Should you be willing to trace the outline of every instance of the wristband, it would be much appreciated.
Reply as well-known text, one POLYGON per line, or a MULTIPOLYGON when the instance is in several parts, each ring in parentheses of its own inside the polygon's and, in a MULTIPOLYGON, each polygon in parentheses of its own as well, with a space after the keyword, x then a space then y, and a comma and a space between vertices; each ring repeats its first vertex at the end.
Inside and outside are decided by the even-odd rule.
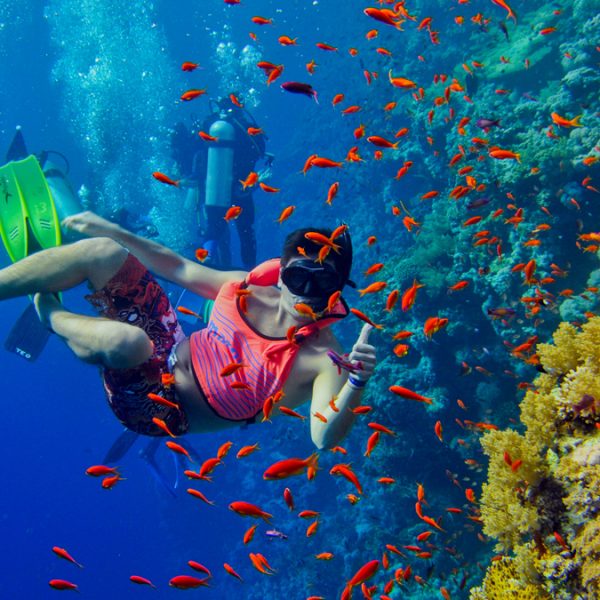
POLYGON ((348 385, 352 388, 358 390, 363 388, 366 386, 367 380, 363 380, 356 378, 351 375, 349 375, 347 382, 348 385))

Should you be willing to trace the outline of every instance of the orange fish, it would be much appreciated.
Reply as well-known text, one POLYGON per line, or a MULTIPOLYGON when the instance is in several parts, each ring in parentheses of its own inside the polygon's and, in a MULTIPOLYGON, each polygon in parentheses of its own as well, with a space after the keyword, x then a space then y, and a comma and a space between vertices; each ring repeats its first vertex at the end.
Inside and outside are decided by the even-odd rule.
POLYGON ((378 281, 374 282, 365 288, 359 290, 360 295, 361 297, 367 294, 371 293, 375 293, 380 291, 384 289, 387 285, 386 281, 378 281))
POLYGON ((234 205, 233 204, 226 212, 224 217, 222 218, 228 222, 239 217, 242 211, 242 207, 234 205))
POLYGON ((259 16, 255 16, 251 18, 252 22, 259 25, 265 25, 272 24, 273 20, 270 18, 266 18, 259 16))
POLYGON ((256 505, 243 501, 235 501, 229 504, 229 509, 241 516, 246 516, 254 518, 261 518, 268 523, 272 516, 272 515, 266 512, 261 509, 256 505))
POLYGON ((148 393, 147 396, 150 400, 158 404, 179 410, 181 409, 178 404, 174 403, 159 395, 152 393, 148 393))
POLYGON ((183 306, 177 306, 177 311, 183 314, 196 317, 197 319, 201 319, 200 315, 197 313, 183 306))
POLYGON ((407 388, 401 386, 395 385, 389 387, 390 391, 404 398, 421 402, 428 404, 432 404, 432 399, 421 395, 407 388))
POLYGON ((185 575, 181 575, 172 578, 169 582, 169 586, 184 590, 197 588, 203 586, 208 586, 208 578, 202 579, 196 577, 185 575))
POLYGON ((520 163, 520 154, 507 150, 497 148, 489 150, 489 155, 493 158, 503 160, 509 159, 516 160, 520 163))
POLYGON ((394 11, 387 9, 379 9, 370 7, 363 10, 364 14, 378 21, 389 25, 401 30, 402 21, 394 11))
POLYGON ((281 224, 291 216, 295 209, 295 205, 290 205, 283 209, 280 214, 276 221, 280 223, 281 224))
POLYGON ((311 162, 311 166, 315 166, 320 168, 324 168, 343 167, 343 163, 334 161, 324 157, 315 156, 311 162))
POLYGON ((334 244, 332 239, 323 234, 316 232, 307 232, 304 237, 309 240, 315 243, 332 249, 339 254, 340 246, 336 244, 334 244))
POLYGON ((264 191, 268 193, 276 193, 280 191, 280 188, 276 188, 268 185, 262 182, 259 182, 259 187, 264 191))
POLYGON ((80 568, 83 568, 83 565, 78 562, 69 554, 67 550, 56 546, 51 549, 56 555, 74 564, 80 568))
POLYGON ((184 447, 179 444, 176 443, 171 441, 166 441, 165 444, 168 448, 174 452, 182 455, 187 457, 191 462, 194 462, 189 453, 184 447))
POLYGON ((199 131, 198 133, 199 137, 205 141, 213 142, 217 142, 218 141, 218 137, 213 136, 203 131, 199 131))
POLYGON ((263 474, 263 478, 267 480, 277 480, 286 478, 292 476, 301 474, 306 470, 311 468, 316 469, 318 465, 318 454, 314 453, 306 459, 292 458, 279 461, 270 466, 263 474))
POLYGON ((554 112, 551 115, 552 120, 556 125, 567 128, 574 127, 582 127, 580 120, 583 115, 579 115, 570 120, 566 118, 561 116, 558 113, 554 112))
POLYGON ((175 181, 170 178, 166 175, 162 173, 157 171, 152 173, 152 176, 160 182, 169 185, 175 186, 179 186, 179 181, 175 181))
POLYGON ((153 417, 152 419, 153 423, 168 435, 171 437, 175 438, 176 437, 170 430, 164 420, 161 419, 157 417, 153 417))
POLYGON ((195 251, 195 255, 196 259, 200 262, 203 262, 208 256, 209 252, 208 250, 203 248, 200 248, 195 251))
POLYGON ((152 582, 152 581, 146 578, 140 576, 134 575, 133 575, 129 578, 131 582, 141 585, 147 585, 155 589, 156 589, 156 587, 152 582))
POLYGON ((183 93, 180 98, 183 101, 190 101, 202 95, 206 94, 206 90, 204 89, 190 89, 183 93))
POLYGON ((240 580, 241 581, 243 581, 242 577, 227 563, 224 563, 223 566, 226 572, 232 576, 240 580))
POLYGON ((278 38, 278 42, 282 45, 284 46, 297 45, 297 39, 299 38, 293 38, 293 39, 288 36, 284 35, 283 35, 278 38))
POLYGON ((304 420, 306 417, 291 409, 287 407, 283 406, 279 406, 278 408, 280 412, 288 416, 290 416, 304 420))
POLYGON ((245 533, 243 538, 243 542, 244 544, 248 544, 253 538, 256 530, 257 529, 257 525, 252 525, 245 533))
POLYGON ((417 290, 422 287, 424 287, 424 284, 419 284, 415 278, 412 286, 407 290, 404 293, 402 297, 401 304, 402 310, 405 312, 409 310, 413 306, 416 299, 417 290))
POLYGON ((214 506, 215 502, 208 500, 208 499, 203 493, 198 490, 191 488, 187 488, 187 493, 201 500, 210 505, 214 506))
POLYGON ((251 171, 248 175, 245 180, 239 180, 243 187, 243 190, 246 190, 247 187, 252 187, 258 183, 258 173, 251 171))
POLYGON ((330 475, 340 475, 344 477, 349 481, 354 484, 356 488, 359 495, 362 495, 363 491, 362 486, 359 481, 358 478, 349 465, 345 464, 337 464, 332 467, 330 471, 330 475))
POLYGON ((386 139, 380 136, 370 136, 366 138, 368 142, 376 146, 386 148, 392 148, 397 149, 399 142, 393 143, 386 139))
POLYGON ((367 447, 364 456, 369 457, 376 446, 379 442, 380 438, 380 431, 375 431, 369 438, 367 442, 367 447))
POLYGON ((326 202, 329 205, 331 205, 333 200, 336 196, 338 192, 339 188, 339 182, 334 182, 330 187, 328 191, 326 202))
POLYGON ((369 317, 359 310, 354 308, 350 308, 350 312, 356 316, 363 321, 378 329, 382 329, 384 325, 374 323, 369 317))
POLYGON ((174 384, 175 384, 175 376, 169 373, 164 373, 162 374, 161 375, 161 382, 165 387, 169 387, 174 384))
POLYGON ((237 459, 247 456, 255 451, 259 450, 259 443, 255 443, 255 444, 242 447, 238 452, 236 456, 237 459))
POLYGON ((241 368, 243 368, 247 366, 242 363, 240 363, 232 362, 221 369, 220 373, 219 373, 221 377, 225 377, 229 376, 234 373, 241 368))
POLYGON ((103 465, 96 465, 88 468, 85 472, 88 475, 94 477, 102 477, 107 475, 111 475, 118 474, 117 467, 111 467, 103 465))
POLYGON ((231 441, 227 441, 220 446, 217 452, 217 457, 219 460, 223 458, 227 455, 233 444, 231 441))
POLYGON ((193 62, 189 62, 185 61, 187 62, 183 62, 181 66, 181 70, 188 72, 189 72, 193 71, 199 67, 199 64, 193 62))
POLYGON ((66 580, 58 579, 53 579, 48 582, 51 588, 58 590, 73 590, 78 591, 78 587, 77 585, 66 580))
POLYGON ((106 477, 103 479, 101 484, 104 490, 105 489, 112 489, 118 482, 119 481, 124 480, 118 473, 117 475, 106 477))
POLYGON ((417 86, 415 82, 411 80, 401 77, 392 77, 392 70, 390 69, 388 73, 388 77, 390 82, 393 86, 398 88, 405 89, 416 88, 417 86))

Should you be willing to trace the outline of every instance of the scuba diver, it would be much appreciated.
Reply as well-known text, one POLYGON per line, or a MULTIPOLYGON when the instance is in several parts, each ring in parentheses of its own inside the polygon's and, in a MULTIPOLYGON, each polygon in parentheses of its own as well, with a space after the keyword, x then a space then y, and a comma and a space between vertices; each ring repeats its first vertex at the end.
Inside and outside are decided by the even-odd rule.
POLYGON ((206 264, 218 268, 231 268, 232 262, 229 227, 224 218, 226 212, 233 204, 243 209, 234 222, 238 232, 242 265, 248 271, 256 264, 256 235, 254 229, 254 205, 251 188, 245 188, 241 183, 262 159, 265 164, 259 175, 259 180, 269 177, 273 156, 265 151, 265 138, 254 119, 247 110, 233 103, 229 96, 215 101, 210 101, 211 114, 202 121, 194 124, 191 131, 182 123, 177 124, 172 135, 172 153, 183 176, 180 186, 188 188, 184 211, 192 211, 197 215, 203 247, 209 252, 206 264), (206 134, 217 140, 207 139, 206 134), (205 134, 203 140, 199 133, 205 134))

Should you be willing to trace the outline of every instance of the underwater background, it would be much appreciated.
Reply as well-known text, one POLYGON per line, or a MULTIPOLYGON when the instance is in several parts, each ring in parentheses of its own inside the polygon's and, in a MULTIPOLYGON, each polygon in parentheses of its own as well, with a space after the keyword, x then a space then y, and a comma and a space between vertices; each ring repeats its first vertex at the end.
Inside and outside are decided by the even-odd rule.
MULTIPOLYGON (((520 0, 431 0, 398 2, 266 1, 63 0, 0 3, 0 141, 6 148, 20 125, 30 152, 59 151, 69 160, 69 178, 84 206, 108 217, 123 207, 155 226, 159 241, 192 258, 199 243, 195 214, 185 210, 182 191, 153 179, 155 170, 179 179, 170 143, 174 126, 206 117, 209 101, 236 92, 267 136, 267 150, 275 155, 268 183, 279 193, 254 192, 259 262, 277 255, 286 234, 298 227, 348 224, 354 244, 353 278, 362 290, 376 280, 388 284, 378 293, 344 292, 348 302, 383 327, 370 336, 378 351, 378 365, 362 401, 373 410, 359 418, 343 445, 348 454, 320 452, 318 477, 265 482, 261 474, 274 461, 313 453, 307 423, 283 416, 263 424, 185 439, 203 461, 228 440, 234 445, 209 482, 187 482, 180 465, 162 444, 150 461, 141 437, 117 465, 124 479, 108 491, 84 470, 101 462, 123 429, 108 408, 96 368, 80 363, 54 335, 35 364, 2 350, 2 466, 0 599, 50 598, 57 594, 47 583, 58 578, 74 582, 84 598, 175 597, 182 592, 167 585, 178 574, 196 575, 186 561, 198 561, 213 571, 210 586, 187 594, 207 598, 340 598, 348 581, 368 561, 379 560, 377 573, 352 595, 397 598, 600 598, 600 349, 598 318, 600 182, 600 1, 555 1, 538 5, 520 0), (251 522, 226 509, 233 500, 252 501, 274 516, 270 525, 260 522, 252 542, 241 541, 251 522), (357 488, 328 472, 337 463, 351 463, 365 491, 354 504, 348 498, 357 488), (401 298, 415 281, 420 284, 413 307, 385 309, 389 293, 397 289, 401 298), (392 429, 396 436, 382 434, 370 456, 364 456, 372 421, 392 429), (388 389, 396 384, 431 398, 431 404, 405 399, 388 389), (312 153, 341 163, 338 167, 302 169, 312 153), (253 568, 248 553, 264 554, 275 573, 266 575, 253 568), (305 509, 319 512, 317 533, 307 537, 309 523, 296 514, 305 509), (318 95, 288 93, 281 82, 309 83, 318 95), (269 85, 259 60, 283 66, 282 74, 269 85), (188 486, 200 488, 216 505, 211 507, 186 493, 188 486), (53 546, 67 549, 83 569, 53 555, 53 546), (241 446, 258 443, 261 449, 242 459, 234 458, 241 446), (206 89, 206 94, 186 103, 179 98, 188 89, 206 89), (130 582, 131 574, 149 578, 159 590, 130 582), (290 511, 282 498, 286 486, 294 493, 295 511, 290 511), (276 220, 288 205, 296 209, 281 225, 276 220), (244 581, 226 574, 223 563, 231 564, 244 581), (339 181, 338 194, 327 204, 328 189, 339 181), (181 71, 185 60, 201 65, 192 72, 181 71), (250 20, 256 15, 273 20, 263 26, 250 20), (295 45, 282 45, 280 35, 298 39, 295 45), (384 266, 371 276, 364 273, 376 262, 384 266), (325 551, 334 554, 330 561, 314 558, 325 551), (272 528, 288 537, 265 535, 272 528)), ((2 303, 0 336, 5 337, 27 304, 27 298, 2 303)), ((335 331, 347 350, 353 345, 363 322, 351 316, 335 331)), ((64 294, 66 307, 87 313, 83 286, 64 294)))

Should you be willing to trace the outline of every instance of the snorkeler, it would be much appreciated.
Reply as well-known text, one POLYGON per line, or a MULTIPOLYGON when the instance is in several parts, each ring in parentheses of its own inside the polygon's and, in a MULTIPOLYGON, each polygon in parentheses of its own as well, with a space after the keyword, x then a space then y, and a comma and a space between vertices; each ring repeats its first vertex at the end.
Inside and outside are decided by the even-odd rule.
POLYGON ((256 263, 256 236, 254 228, 254 216, 253 187, 241 184, 255 170, 259 161, 265 162, 259 178, 269 172, 273 156, 266 152, 265 136, 250 113, 240 105, 236 105, 230 98, 239 94, 232 95, 210 102, 211 114, 202 121, 194 124, 191 131, 182 123, 177 124, 172 134, 171 143, 173 155, 183 175, 180 185, 188 190, 185 205, 186 210, 198 215, 204 247, 209 253, 206 265, 222 268, 232 268, 232 259, 228 223, 224 218, 231 205, 240 207, 241 211, 235 221, 240 243, 241 264, 249 271, 256 263))
POLYGON ((348 285, 353 255, 350 237, 345 225, 338 228, 335 239, 329 230, 300 229, 291 233, 285 241, 281 258, 268 261, 249 272, 215 270, 186 259, 154 241, 138 236, 88 211, 64 219, 63 226, 91 238, 38 252, 0 271, 0 300, 33 294, 40 320, 60 336, 81 360, 100 366, 109 404, 124 426, 144 435, 159 436, 214 431, 254 421, 269 405, 268 399, 279 400, 271 414, 277 415, 279 407, 294 409, 310 400, 310 427, 312 440, 319 449, 336 446, 353 425, 362 392, 375 367, 375 348, 368 344, 368 324, 347 359, 355 368, 349 373, 331 360, 328 350, 340 354, 342 349, 328 326, 349 314, 341 294, 331 297, 348 285), (166 295, 149 271, 206 298, 216 299, 208 326, 186 338, 166 295), (101 312, 98 318, 68 312, 54 294, 86 281, 94 291, 86 298, 101 312), (334 248, 321 264, 315 260, 325 242, 334 248))

